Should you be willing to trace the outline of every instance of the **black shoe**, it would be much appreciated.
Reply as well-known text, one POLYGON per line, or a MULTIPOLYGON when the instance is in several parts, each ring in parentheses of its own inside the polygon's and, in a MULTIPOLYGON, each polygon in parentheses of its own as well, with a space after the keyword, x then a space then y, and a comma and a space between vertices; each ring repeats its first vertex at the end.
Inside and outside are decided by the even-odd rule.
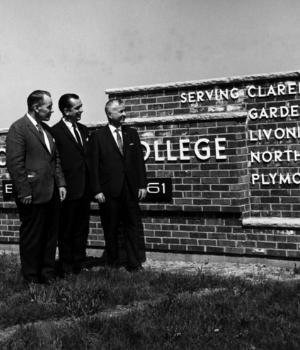
POLYGON ((141 266, 137 267, 127 267, 127 271, 130 272, 139 272, 144 271, 144 268, 141 266))
POLYGON ((25 285, 37 284, 41 284, 40 280, 38 278, 34 278, 26 279, 28 278, 23 278, 22 284, 23 283, 25 285))
POLYGON ((40 278, 40 283, 45 285, 49 285, 53 283, 55 281, 56 277, 55 278, 54 274, 42 274, 40 278))

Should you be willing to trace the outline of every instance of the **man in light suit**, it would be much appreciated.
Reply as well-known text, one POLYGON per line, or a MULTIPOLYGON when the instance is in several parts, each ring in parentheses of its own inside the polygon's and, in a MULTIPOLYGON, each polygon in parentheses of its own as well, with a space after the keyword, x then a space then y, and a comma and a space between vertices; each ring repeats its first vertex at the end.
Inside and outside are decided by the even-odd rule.
POLYGON ((26 281, 32 283, 49 283, 54 277, 54 268, 59 219, 60 201, 64 201, 66 194, 66 185, 59 158, 58 152, 52 137, 50 127, 43 122, 49 121, 52 113, 52 100, 49 92, 38 90, 30 94, 27 100, 28 112, 25 116, 13 123, 8 132, 6 141, 7 149, 7 168, 12 180, 21 223, 20 232, 20 254, 23 276, 26 281))
POLYGON ((127 267, 129 271, 135 271, 142 268, 139 256, 138 247, 138 200, 144 199, 146 195, 146 174, 142 148, 138 134, 135 129, 123 125, 126 116, 125 109, 125 103, 121 100, 114 99, 107 102, 105 109, 108 119, 108 124, 104 127, 92 133, 90 140, 90 150, 91 184, 95 200, 99 202, 101 219, 104 232, 108 265, 112 267, 118 268, 120 264, 118 250, 118 230, 122 219, 123 226, 123 233, 125 237, 125 246, 127 254, 128 263, 127 267))
POLYGON ((88 128, 84 125, 78 122, 81 118, 82 110, 82 103, 78 95, 74 94, 64 94, 59 101, 59 108, 64 118, 51 128, 60 157, 62 169, 66 180, 68 193, 66 199, 63 203, 60 218, 59 241, 59 252, 61 273, 67 273, 72 272, 79 273, 81 269, 86 268, 86 247, 89 230, 90 202, 91 200, 89 175, 89 171, 87 161, 87 150, 89 134, 88 128))

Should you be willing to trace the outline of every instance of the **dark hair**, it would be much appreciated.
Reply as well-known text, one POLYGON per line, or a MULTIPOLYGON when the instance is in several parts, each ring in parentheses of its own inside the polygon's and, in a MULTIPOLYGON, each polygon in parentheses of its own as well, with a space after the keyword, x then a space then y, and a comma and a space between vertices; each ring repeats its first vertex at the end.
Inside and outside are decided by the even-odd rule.
POLYGON ((67 94, 62 95, 59 100, 58 104, 60 111, 61 111, 63 115, 65 113, 63 112, 65 108, 69 108, 73 105, 70 103, 70 99, 74 99, 78 100, 79 98, 79 96, 75 94, 71 93, 67 93, 67 94))
POLYGON ((117 102, 119 106, 124 104, 124 101, 121 99, 112 99, 108 101, 105 106, 105 112, 108 118, 108 114, 111 106, 116 102, 117 102))
POLYGON ((27 101, 28 109, 31 110, 33 105, 37 104, 41 105, 44 101, 44 95, 51 97, 51 95, 49 92, 41 90, 35 90, 28 96, 27 101))

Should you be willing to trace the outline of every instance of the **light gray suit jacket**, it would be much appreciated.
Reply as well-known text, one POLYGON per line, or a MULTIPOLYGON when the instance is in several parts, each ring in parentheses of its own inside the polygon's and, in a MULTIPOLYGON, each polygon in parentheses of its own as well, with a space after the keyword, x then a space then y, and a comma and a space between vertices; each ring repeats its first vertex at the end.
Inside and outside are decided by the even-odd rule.
POLYGON ((43 137, 29 119, 26 115, 13 123, 8 132, 6 140, 6 155, 7 167, 13 183, 16 199, 17 200, 28 195, 32 195, 34 204, 45 203, 51 200, 55 184, 59 187, 66 186, 65 180, 60 163, 59 155, 51 134, 51 129, 46 123, 41 124, 47 135, 50 143, 51 153, 48 150, 43 137))

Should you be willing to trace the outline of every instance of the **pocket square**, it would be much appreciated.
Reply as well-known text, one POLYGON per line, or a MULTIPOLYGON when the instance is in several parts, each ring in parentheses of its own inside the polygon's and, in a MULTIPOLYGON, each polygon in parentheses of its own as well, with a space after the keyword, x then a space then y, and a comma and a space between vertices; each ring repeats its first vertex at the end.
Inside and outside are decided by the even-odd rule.
POLYGON ((86 138, 86 141, 89 141, 89 138, 86 138))
POLYGON ((130 146, 134 145, 134 143, 130 143, 130 146))

